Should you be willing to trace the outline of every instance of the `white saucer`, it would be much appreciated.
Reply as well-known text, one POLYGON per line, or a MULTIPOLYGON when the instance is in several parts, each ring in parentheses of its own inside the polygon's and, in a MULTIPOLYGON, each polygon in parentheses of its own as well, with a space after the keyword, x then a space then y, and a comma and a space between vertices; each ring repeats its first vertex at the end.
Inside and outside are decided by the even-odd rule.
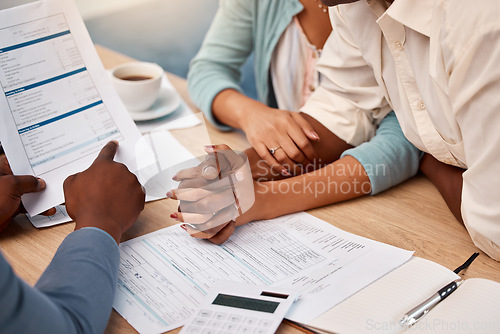
POLYGON ((168 85, 165 79, 163 78, 159 96, 157 100, 152 107, 147 110, 143 111, 128 111, 134 121, 144 121, 151 120, 163 117, 173 112, 177 109, 180 104, 181 100, 179 95, 172 87, 168 85))

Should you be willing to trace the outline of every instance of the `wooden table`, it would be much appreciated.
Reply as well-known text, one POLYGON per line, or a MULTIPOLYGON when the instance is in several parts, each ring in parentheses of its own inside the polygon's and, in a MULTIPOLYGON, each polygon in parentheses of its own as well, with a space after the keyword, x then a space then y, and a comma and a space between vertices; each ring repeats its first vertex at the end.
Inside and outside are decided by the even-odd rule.
MULTIPOLYGON (((370 196, 342 203, 327 206, 308 211, 313 215, 326 221, 345 231, 402 248, 415 251, 415 255, 438 263, 452 270, 461 264, 474 252, 479 251, 472 242, 464 226, 459 223, 450 212, 438 192, 425 177, 419 175, 394 188, 376 196, 370 196)), ((0 248, 6 258, 12 265, 16 273, 30 284, 35 283, 52 258, 58 246, 75 227, 72 223, 36 230, 25 217, 19 216, 0 236, 0 248)), ((176 202, 169 200, 148 203, 135 225, 124 236, 123 241, 140 236, 177 223, 168 217, 170 213, 176 210, 176 202)), ((479 277, 500 281, 500 264, 482 253, 464 274, 465 278, 479 277)), ((225 143, 236 149, 243 149, 249 146, 240 132, 228 133, 218 132, 213 126, 207 125, 213 143, 225 143)), ((97 47, 98 52, 106 68, 134 60, 102 47, 97 47)), ((135 330, 113 310, 106 333, 135 333, 135 330)), ((193 110, 197 110, 189 99, 185 80, 176 76, 167 74, 172 83, 193 110)), ((196 137, 192 129, 175 130, 176 137, 192 138, 196 137)), ((300 331, 283 322, 277 333, 300 333, 300 331)), ((178 329, 170 332, 177 333, 178 329)))

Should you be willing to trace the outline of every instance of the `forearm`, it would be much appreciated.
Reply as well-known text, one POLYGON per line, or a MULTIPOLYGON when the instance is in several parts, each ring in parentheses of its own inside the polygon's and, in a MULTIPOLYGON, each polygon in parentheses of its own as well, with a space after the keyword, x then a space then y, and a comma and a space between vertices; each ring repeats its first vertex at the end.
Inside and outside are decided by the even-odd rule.
POLYGON ((318 170, 295 177, 277 181, 261 182, 256 182, 256 202, 263 206, 251 217, 243 217, 243 219, 251 220, 262 219, 270 219, 283 215, 306 210, 356 198, 371 193, 371 188, 370 181, 363 167, 357 160, 350 156, 346 156, 318 170))
POLYGON ((427 178, 431 181, 441 194, 447 205, 450 210, 459 222, 463 223, 461 212, 461 206, 462 186, 463 182, 462 175, 464 171, 463 169, 442 163, 437 160, 432 156, 428 154, 425 154, 420 163, 420 169, 427 178))
POLYGON ((220 123, 239 129, 245 129, 247 122, 247 117, 250 113, 259 109, 270 109, 269 107, 262 103, 250 98, 239 92, 233 89, 226 89, 217 94, 212 103, 212 111, 215 118, 220 123))

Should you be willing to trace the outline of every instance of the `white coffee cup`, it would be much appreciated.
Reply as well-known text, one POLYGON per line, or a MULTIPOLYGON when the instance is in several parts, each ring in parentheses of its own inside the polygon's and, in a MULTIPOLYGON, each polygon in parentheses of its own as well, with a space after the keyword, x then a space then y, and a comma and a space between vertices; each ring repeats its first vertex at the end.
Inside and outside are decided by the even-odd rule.
POLYGON ((144 111, 149 109, 158 98, 160 92, 162 77, 165 71, 158 65, 153 63, 143 62, 132 62, 119 65, 111 70, 113 84, 126 108, 130 111, 144 111))

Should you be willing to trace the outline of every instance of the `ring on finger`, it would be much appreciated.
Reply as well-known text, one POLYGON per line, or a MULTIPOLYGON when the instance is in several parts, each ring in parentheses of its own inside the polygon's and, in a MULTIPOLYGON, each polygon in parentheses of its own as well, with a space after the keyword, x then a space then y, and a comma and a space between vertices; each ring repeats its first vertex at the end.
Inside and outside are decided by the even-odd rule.
POLYGON ((270 148, 269 151, 273 156, 277 150, 281 149, 281 147, 279 146, 275 148, 270 148))

